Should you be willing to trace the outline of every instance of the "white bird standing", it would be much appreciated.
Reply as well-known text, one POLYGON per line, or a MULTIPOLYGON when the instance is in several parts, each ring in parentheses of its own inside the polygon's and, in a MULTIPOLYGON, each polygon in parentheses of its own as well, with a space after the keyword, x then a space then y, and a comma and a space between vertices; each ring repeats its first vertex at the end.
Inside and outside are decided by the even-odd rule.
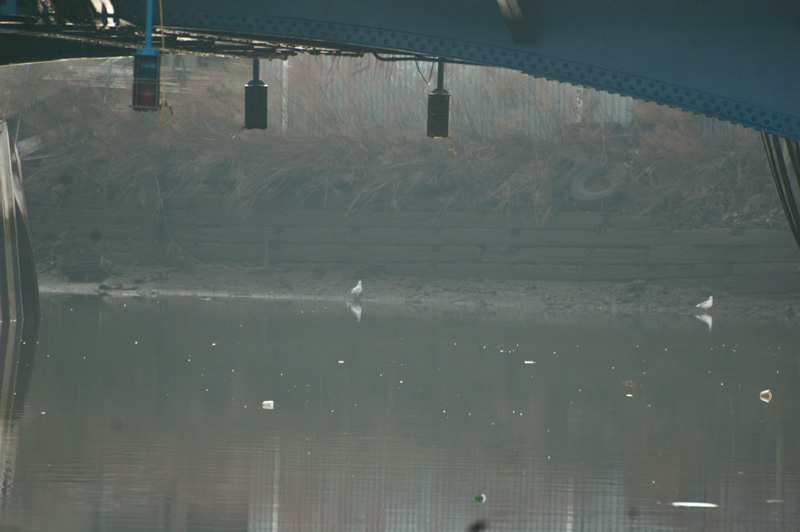
POLYGON ((695 306, 697 307, 706 310, 711 308, 713 305, 713 296, 710 296, 707 300, 700 303, 695 306))
POLYGON ((357 284, 354 288, 351 289, 351 294, 356 298, 360 298, 363 289, 361 280, 359 280, 357 284))

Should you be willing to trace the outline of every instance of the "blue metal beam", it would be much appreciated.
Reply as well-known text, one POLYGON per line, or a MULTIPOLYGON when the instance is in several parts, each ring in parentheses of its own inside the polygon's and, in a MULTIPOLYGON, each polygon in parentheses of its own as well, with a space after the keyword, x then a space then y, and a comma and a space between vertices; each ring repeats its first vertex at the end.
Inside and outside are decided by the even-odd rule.
POLYGON ((16 15, 18 11, 17 6, 17 0, 2 0, 0 3, 0 16, 5 15, 16 15))
MULTIPOLYGON (((281 2, 261 0, 160 0, 154 22, 173 29, 228 37, 365 52, 402 53, 514 69, 539 77, 576 84, 675 107, 751 127, 800 141, 800 2, 783 0, 500 0, 296 0, 281 2)), ((145 0, 114 0, 117 16, 142 28, 147 21, 145 0)), ((22 37, 12 42, 0 26, 0 48, 4 43, 25 42, 22 37)), ((8 55, 26 57, 25 49, 10 53, 5 45, 5 63, 8 55)), ((171 48, 191 50, 191 45, 178 43, 171 48)))
MULTIPOLYGON (((594 0, 401 0, 294 0, 290 2, 269 2, 261 0, 163 0, 165 26, 297 42, 313 42, 336 47, 429 55, 479 64, 515 69, 539 77, 573 83, 684 109, 800 140, 800 2, 781 0, 675 0, 664 1, 612 0, 601 2, 594 0), (520 6, 529 33, 522 40, 504 15, 503 3, 520 6)), ((144 3, 137 0, 116 0, 118 16, 137 24, 144 21, 144 3)))

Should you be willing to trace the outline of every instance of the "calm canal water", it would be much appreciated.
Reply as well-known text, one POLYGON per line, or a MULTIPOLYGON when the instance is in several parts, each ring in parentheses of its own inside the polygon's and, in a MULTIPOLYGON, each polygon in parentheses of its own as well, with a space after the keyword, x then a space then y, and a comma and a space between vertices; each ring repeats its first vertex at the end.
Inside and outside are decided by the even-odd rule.
POLYGON ((31 340, 6 354, 2 385, 0 530, 107 531, 462 531, 482 520, 490 531, 800 531, 800 335, 793 324, 716 320, 711 329, 691 316, 538 316, 516 319, 461 313, 437 313, 363 305, 360 318, 339 304, 184 300, 121 300, 46 296, 37 345, 31 340), (759 395, 768 388, 773 396, 768 404, 759 395))

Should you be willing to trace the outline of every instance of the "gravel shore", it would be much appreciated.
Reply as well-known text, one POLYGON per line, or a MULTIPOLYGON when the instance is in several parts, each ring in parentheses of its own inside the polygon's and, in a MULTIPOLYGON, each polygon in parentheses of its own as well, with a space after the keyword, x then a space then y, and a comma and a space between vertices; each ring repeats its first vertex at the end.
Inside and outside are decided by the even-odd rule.
MULTIPOLYGON (((363 279, 364 292, 360 302, 443 310, 482 311, 520 315, 531 315, 546 312, 574 313, 651 314, 694 315, 704 313, 694 305, 705 300, 713 292, 708 288, 684 288, 656 282, 638 281, 625 283, 581 282, 551 282, 507 280, 449 279, 378 275, 363 279)), ((347 273, 328 272, 274 271, 217 265, 203 265, 187 270, 137 267, 99 283, 72 283, 51 271, 39 275, 40 292, 111 297, 247 298, 280 301, 299 301, 346 302, 351 298, 350 290, 357 280, 347 273)), ((791 293, 759 297, 752 294, 729 294, 714 292, 714 307, 709 312, 716 316, 784 320, 800 323, 800 301, 791 293)))

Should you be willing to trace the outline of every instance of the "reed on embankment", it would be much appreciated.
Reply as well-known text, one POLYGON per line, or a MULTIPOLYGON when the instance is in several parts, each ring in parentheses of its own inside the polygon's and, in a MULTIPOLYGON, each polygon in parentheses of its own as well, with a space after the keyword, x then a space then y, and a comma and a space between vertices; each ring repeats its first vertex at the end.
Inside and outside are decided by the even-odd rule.
MULTIPOLYGON (((317 208, 405 210, 423 202, 429 208, 495 210, 526 214, 543 221, 555 212, 579 208, 570 193, 567 168, 574 163, 588 168, 624 163, 624 175, 617 176, 621 197, 601 208, 672 217, 680 224, 783 223, 758 133, 669 108, 541 80, 506 70, 448 66, 447 86, 451 93, 452 139, 437 140, 425 138, 426 94, 432 90, 430 64, 384 63, 370 57, 347 59, 304 56, 291 59, 287 66, 278 61, 266 63, 261 76, 270 86, 269 130, 243 131, 243 86, 250 78, 250 61, 230 59, 165 58, 162 76, 163 98, 169 105, 160 113, 137 113, 130 110, 130 60, 66 62, 0 68, 0 116, 19 126, 19 141, 39 138, 40 147, 24 157, 26 194, 55 201, 70 190, 97 192, 99 200, 158 205, 169 195, 216 195, 223 199, 232 213, 247 213, 261 198, 276 197, 317 208)), ((587 185, 600 188, 609 185, 599 180, 587 185)))

